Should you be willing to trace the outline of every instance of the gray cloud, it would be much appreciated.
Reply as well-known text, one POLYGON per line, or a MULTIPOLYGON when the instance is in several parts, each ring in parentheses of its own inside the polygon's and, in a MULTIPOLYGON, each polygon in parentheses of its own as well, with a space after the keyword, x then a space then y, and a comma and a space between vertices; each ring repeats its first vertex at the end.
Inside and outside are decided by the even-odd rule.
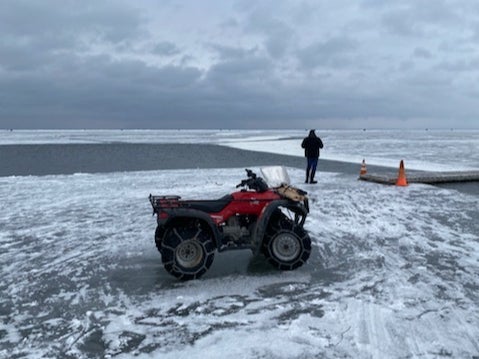
POLYGON ((0 3, 0 28, 3 38, 10 36, 16 38, 33 42, 44 42, 50 45, 47 49, 75 47, 81 42, 87 40, 103 41, 116 43, 128 39, 137 38, 141 35, 142 19, 141 13, 135 9, 124 5, 119 7, 117 2, 88 0, 80 2, 71 2, 67 4, 60 0, 52 0, 41 2, 22 0, 0 3))
POLYGON ((426 49, 421 47, 418 47, 414 49, 413 56, 417 58, 429 59, 433 56, 430 51, 426 49))
POLYGON ((282 128, 315 126, 356 127, 378 126, 391 127, 431 124, 427 127, 476 127, 479 114, 477 91, 471 91, 478 79, 479 51, 476 46, 479 20, 479 6, 467 0, 457 1, 410 0, 396 3, 367 0, 359 2, 349 0, 327 1, 239 1, 232 4, 206 0, 199 8, 195 2, 166 2, 89 1, 79 2, 20 0, 0 3, 0 128, 83 128, 90 127, 143 128, 236 128, 267 127, 282 128))
POLYGON ((167 41, 162 41, 164 42, 160 42, 155 45, 152 52, 155 54, 165 56, 171 56, 176 55, 180 53, 180 51, 175 44, 167 41))
POLYGON ((357 41, 347 37, 337 37, 314 43, 298 51, 298 57, 302 65, 308 68, 313 68, 324 65, 330 67, 342 67, 347 66, 353 63, 355 59, 354 58, 355 51, 359 45, 357 41))

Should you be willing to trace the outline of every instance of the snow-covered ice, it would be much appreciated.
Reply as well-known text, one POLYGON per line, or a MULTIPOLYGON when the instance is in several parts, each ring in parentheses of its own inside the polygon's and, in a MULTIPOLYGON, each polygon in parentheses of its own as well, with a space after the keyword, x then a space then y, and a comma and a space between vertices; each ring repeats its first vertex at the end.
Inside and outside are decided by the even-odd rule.
MULTIPOLYGON (((233 191, 244 175, 244 168, 233 169, 154 171, 46 176, 0 177, 0 265, 0 357, 11 358, 225 358, 436 358, 440 357, 479 358, 479 202, 476 195, 419 184, 401 188, 359 181, 354 176, 320 172, 317 185, 302 185, 303 170, 287 168, 293 184, 309 191, 311 211, 305 225, 313 240, 313 251, 307 264, 293 272, 278 272, 248 251, 225 252, 216 255, 212 268, 199 281, 179 282, 165 272, 153 240, 155 224, 147 194, 178 194, 185 198, 216 198, 233 191)), ((248 143, 238 135, 237 143, 248 143)))

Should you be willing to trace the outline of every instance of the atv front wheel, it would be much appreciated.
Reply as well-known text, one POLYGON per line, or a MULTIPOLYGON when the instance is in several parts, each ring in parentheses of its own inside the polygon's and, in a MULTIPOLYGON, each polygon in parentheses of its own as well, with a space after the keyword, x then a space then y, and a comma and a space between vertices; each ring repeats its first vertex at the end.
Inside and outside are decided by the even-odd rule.
POLYGON ((214 253, 215 249, 211 233, 200 226, 186 225, 178 224, 168 228, 161 243, 161 248, 162 260, 165 270, 177 278, 184 280, 188 280, 200 278, 210 267, 214 259, 214 253))
POLYGON ((303 265, 309 258, 311 250, 311 240, 308 234, 301 225, 300 226, 280 212, 273 215, 268 225, 265 235, 263 239, 262 250, 267 259, 272 265, 281 270, 293 270, 303 265))

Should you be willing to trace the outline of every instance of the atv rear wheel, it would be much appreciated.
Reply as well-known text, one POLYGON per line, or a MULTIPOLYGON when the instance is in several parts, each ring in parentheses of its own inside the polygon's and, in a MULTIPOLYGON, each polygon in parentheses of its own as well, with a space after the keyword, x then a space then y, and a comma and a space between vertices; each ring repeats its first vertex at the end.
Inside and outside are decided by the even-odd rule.
POLYGON ((161 248, 162 260, 165 270, 177 278, 184 280, 188 280, 200 278, 210 267, 214 259, 214 253, 215 249, 211 232, 201 226, 196 226, 189 224, 178 224, 168 228, 161 242, 161 248))
POLYGON ((303 265, 309 258, 311 250, 311 240, 308 234, 303 227, 287 217, 281 211, 277 211, 271 218, 267 228, 263 239, 262 250, 267 259, 272 265, 281 270, 293 270, 303 265))
POLYGON ((159 252, 162 253, 161 245, 163 236, 164 234, 164 228, 159 226, 158 225, 155 231, 155 244, 159 252))

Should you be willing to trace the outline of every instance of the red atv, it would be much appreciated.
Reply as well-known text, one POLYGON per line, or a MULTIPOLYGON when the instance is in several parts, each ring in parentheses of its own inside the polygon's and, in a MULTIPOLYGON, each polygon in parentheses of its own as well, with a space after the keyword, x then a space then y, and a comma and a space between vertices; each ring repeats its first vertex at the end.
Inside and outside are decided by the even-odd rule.
POLYGON ((289 178, 284 167, 268 167, 260 169, 266 181, 247 168, 247 178, 235 187, 243 187, 240 191, 234 192, 216 200, 181 200, 180 196, 173 195, 159 196, 150 195, 149 199, 156 215, 158 224, 155 234, 156 246, 162 257, 162 261, 167 272, 183 280, 199 278, 212 266, 216 249, 219 252, 235 249, 251 249, 256 255, 261 251, 272 265, 281 270, 293 270, 303 265, 311 254, 311 239, 303 227, 307 215, 309 211, 307 193, 299 189, 289 186, 289 178))

